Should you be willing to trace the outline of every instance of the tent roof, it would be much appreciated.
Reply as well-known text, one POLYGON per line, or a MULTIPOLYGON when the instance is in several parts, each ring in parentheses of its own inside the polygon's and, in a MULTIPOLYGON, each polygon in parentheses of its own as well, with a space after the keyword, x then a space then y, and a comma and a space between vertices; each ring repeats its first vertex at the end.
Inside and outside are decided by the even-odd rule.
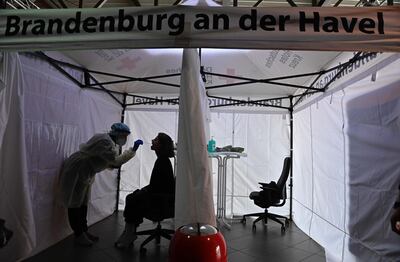
MULTIPOLYGON (((209 95, 229 97, 241 97, 264 98, 285 97, 294 95, 299 88, 306 88, 317 76, 318 72, 324 69, 342 52, 266 50, 207 49, 201 49, 201 64, 204 68, 203 79, 209 95)), ((182 53, 182 49, 109 49, 94 50, 62 51, 77 64, 89 70, 90 74, 106 88, 113 91, 138 95, 154 96, 158 95, 176 97, 179 93, 182 53)), ((59 5, 64 3, 64 8, 75 7, 95 7, 151 6, 156 4, 151 0, 107 0, 103 1, 89 0, 84 2, 71 0, 71 1, 59 1, 59 5)), ((316 2, 312 0, 302 0, 296 1, 282 0, 272 1, 238 0, 238 6, 282 6, 295 4, 299 6, 312 6, 316 2)), ((182 1, 171 0, 159 2, 159 5, 169 5, 180 4, 197 5, 198 1, 207 5, 221 4, 221 1, 209 0, 194 0, 182 1)), ((355 6, 360 2, 356 0, 345 0, 338 2, 343 6, 355 6)), ((61 8, 52 1, 42 1, 43 8, 61 8)), ((326 7, 338 4, 333 1, 321 1, 326 7)), ((224 1, 224 5, 232 5, 224 1)))
MULTIPOLYGON (((237 84, 250 82, 246 78, 257 79, 265 79, 305 74, 319 71, 326 68, 327 64, 339 54, 338 52, 295 51, 273 50, 261 50, 201 49, 201 63, 205 72, 245 78, 241 79, 235 79, 217 75, 206 75, 206 85, 209 95, 265 97, 294 95, 297 88, 277 84, 265 83, 237 84), (221 85, 230 85, 225 87, 218 87, 221 85)), ((141 78, 179 74, 182 60, 182 49, 127 49, 123 50, 101 50, 69 51, 64 53, 78 64, 90 70, 116 74, 128 77, 141 78)), ((169 95, 173 96, 179 94, 180 77, 178 76, 154 78, 150 79, 167 84, 158 84, 140 81, 126 82, 103 86, 110 90, 135 94, 160 95, 169 95)), ((316 75, 284 79, 277 82, 302 86, 314 79, 316 75)), ((91 73, 99 82, 106 82, 122 80, 123 78, 108 75, 91 73)))

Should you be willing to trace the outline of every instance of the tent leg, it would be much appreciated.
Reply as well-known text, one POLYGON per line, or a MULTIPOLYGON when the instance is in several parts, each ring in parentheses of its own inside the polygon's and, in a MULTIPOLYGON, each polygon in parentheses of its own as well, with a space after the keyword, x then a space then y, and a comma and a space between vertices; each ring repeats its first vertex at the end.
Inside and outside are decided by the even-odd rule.
POLYGON ((291 160, 290 179, 289 185, 290 191, 290 207, 289 220, 292 220, 292 216, 293 200, 293 98, 294 97, 290 96, 290 111, 289 109, 290 115, 290 156, 291 160))
MULTIPOLYGON (((118 212, 119 203, 120 193, 120 188, 121 172, 121 168, 118 169, 117 180, 117 188, 116 201, 115 212, 118 212)), ((121 123, 123 123, 125 118, 126 105, 127 95, 128 94, 124 94, 123 96, 123 100, 121 116, 121 123)), ((119 151, 120 155, 122 153, 122 149, 120 147, 120 153, 119 151)))

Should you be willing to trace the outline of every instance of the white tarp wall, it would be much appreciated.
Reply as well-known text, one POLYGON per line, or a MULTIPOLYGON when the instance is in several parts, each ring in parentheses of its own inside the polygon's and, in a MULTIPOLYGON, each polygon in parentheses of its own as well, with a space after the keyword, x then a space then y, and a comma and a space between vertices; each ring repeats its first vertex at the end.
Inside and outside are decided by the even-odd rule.
MULTIPOLYGON (((1 81, 6 80, 4 89, 0 91, 1 118, 0 133, 1 176, 0 207, 0 217, 6 219, 7 226, 14 231, 14 236, 7 247, 3 248, 0 253, 0 261, 11 261, 35 254, 62 239, 72 232, 68 226, 66 210, 56 203, 55 198, 56 183, 59 169, 63 159, 78 149, 79 144, 89 139, 94 133, 107 131, 112 123, 120 121, 121 107, 104 94, 96 92, 82 90, 45 62, 36 58, 6 53, 2 63, 2 76, 1 81)), ((106 171, 97 175, 92 192, 88 218, 89 225, 113 213, 115 207, 116 187, 116 171, 106 171)))
MULTIPOLYGON (((259 112, 234 112, 218 110, 212 110, 211 116, 210 131, 217 143, 216 147, 222 147, 228 145, 244 147, 248 157, 228 161, 227 178, 227 215, 248 213, 262 211, 262 209, 254 205, 253 201, 248 198, 250 192, 260 190, 258 182, 277 180, 281 173, 284 157, 289 155, 289 120, 288 115, 263 113, 259 112)), ((150 151, 151 140, 160 132, 169 133, 176 143, 177 141, 178 114, 177 110, 148 109, 141 109, 129 108, 126 114, 126 123, 132 127, 134 135, 143 139, 144 145, 136 156, 137 161, 131 161, 124 165, 122 169, 121 182, 120 209, 124 208, 126 194, 131 192, 148 184, 153 164, 155 160, 154 152, 150 151)), ((216 205, 217 179, 217 161, 212 159, 213 167, 213 182, 214 202, 216 205)), ((288 216, 289 212, 288 204, 285 208, 273 210, 288 216)))
POLYGON ((26 148, 24 138, 24 104, 23 106, 24 85, 23 74, 18 56, 16 54, 0 53, 0 160, 0 217, 6 220, 6 225, 15 232, 12 240, 7 247, 1 250, 0 257, 1 261, 12 261, 21 256, 26 255, 33 249, 36 244, 32 205, 30 196, 31 192, 27 175, 27 165, 25 157, 26 148))
POLYGON ((331 87, 339 91, 314 100, 310 105, 300 106, 294 117, 294 221, 304 231, 325 248, 328 261, 397 261, 400 256, 400 238, 390 230, 390 213, 397 194, 397 188, 400 183, 400 80, 399 75, 400 61, 398 55, 379 55, 373 59, 382 61, 371 67, 367 67, 371 61, 353 66, 346 81, 339 81, 331 87))

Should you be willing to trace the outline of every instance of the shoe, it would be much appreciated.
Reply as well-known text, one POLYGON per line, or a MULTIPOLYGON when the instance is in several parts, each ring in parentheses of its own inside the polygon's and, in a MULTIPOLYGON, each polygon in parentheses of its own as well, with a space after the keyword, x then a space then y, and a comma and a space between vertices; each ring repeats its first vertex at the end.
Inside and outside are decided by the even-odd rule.
POLYGON ((5 227, 0 230, 0 248, 1 248, 7 245, 13 235, 13 232, 5 227))
POLYGON ((91 234, 92 233, 90 233, 86 231, 87 232, 83 232, 86 234, 87 238, 93 242, 97 242, 99 241, 99 237, 91 234))
POLYGON ((93 245, 93 242, 89 239, 85 233, 83 233, 80 235, 75 237, 74 242, 75 245, 78 246, 89 247, 93 245))
POLYGON ((124 231, 118 239, 114 244, 115 247, 121 249, 123 249, 128 247, 133 244, 133 243, 137 238, 137 236, 135 234, 129 233, 125 231, 124 231))

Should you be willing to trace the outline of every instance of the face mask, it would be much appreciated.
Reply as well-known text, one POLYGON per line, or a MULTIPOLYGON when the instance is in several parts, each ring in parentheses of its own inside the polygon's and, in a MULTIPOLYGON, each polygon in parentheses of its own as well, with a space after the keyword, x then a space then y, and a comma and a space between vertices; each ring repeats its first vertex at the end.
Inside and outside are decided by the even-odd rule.
POLYGON ((125 137, 120 137, 116 139, 116 144, 119 144, 117 145, 122 146, 126 144, 127 140, 127 138, 125 137))

